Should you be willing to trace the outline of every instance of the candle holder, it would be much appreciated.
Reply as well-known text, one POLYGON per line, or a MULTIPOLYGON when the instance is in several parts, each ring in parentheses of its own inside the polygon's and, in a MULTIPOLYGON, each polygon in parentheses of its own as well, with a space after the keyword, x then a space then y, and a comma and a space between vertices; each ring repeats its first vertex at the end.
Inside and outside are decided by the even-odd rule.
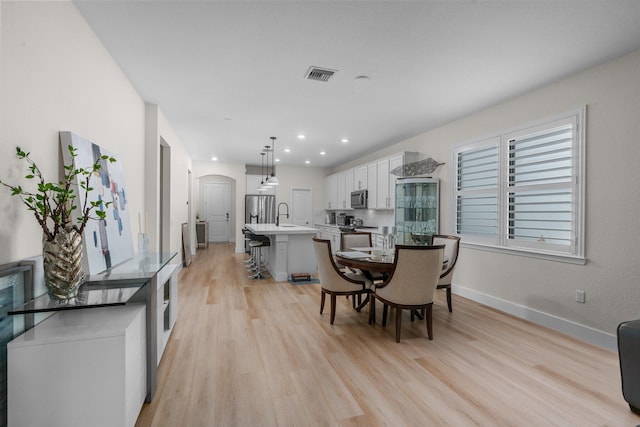
POLYGON ((138 233, 138 253, 142 255, 148 253, 149 247, 149 238, 148 234, 142 233, 138 233))

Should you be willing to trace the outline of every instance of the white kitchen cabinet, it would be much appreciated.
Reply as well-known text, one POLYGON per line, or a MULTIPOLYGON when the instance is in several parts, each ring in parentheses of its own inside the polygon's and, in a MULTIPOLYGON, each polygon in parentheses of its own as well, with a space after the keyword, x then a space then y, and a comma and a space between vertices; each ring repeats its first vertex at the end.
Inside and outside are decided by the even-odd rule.
POLYGON ((373 208, 382 209, 389 209, 393 207, 390 203, 389 193, 390 193, 389 163, 389 159, 384 159, 377 162, 377 202, 376 206, 372 206, 373 208))
POLYGON ((337 227, 333 226, 326 226, 316 225, 316 228, 319 230, 317 234, 318 234, 319 238, 323 239, 330 240, 331 246, 332 254, 335 254, 335 252, 340 250, 340 244, 341 232, 337 227))
POLYGON ((396 182, 398 177, 390 173, 397 167, 405 164, 405 159, 409 162, 415 161, 418 153, 407 153, 393 156, 389 158, 389 208, 395 208, 395 188, 396 182))
POLYGON ((392 156, 388 158, 382 159, 377 162, 377 186, 376 205, 370 207, 378 209, 393 209, 395 206, 395 185, 397 180, 396 176, 391 174, 391 171, 397 167, 417 160, 417 153, 408 152, 392 156))
POLYGON ((332 254, 336 255, 335 254, 335 252, 340 250, 341 233, 338 229, 334 231, 328 231, 329 239, 331 242, 331 246, 332 254))
POLYGON ((377 163, 371 163, 367 165, 367 182, 368 198, 368 202, 367 207, 371 209, 375 209, 378 205, 377 188, 377 163))
POLYGON ((338 195, 337 178, 337 174, 333 174, 325 177, 324 200, 324 209, 331 210, 338 209, 338 195))
POLYGON ((367 176, 367 167, 368 166, 364 165, 353 169, 354 175, 354 190, 362 190, 367 189, 367 183, 368 185, 367 176))
POLYGON ((344 171, 336 174, 337 188, 337 209, 346 209, 346 185, 345 181, 346 177, 344 171))
POLYGON ((345 182, 346 204, 346 209, 352 209, 351 202, 351 194, 354 190, 354 169, 350 169, 345 171, 345 182))

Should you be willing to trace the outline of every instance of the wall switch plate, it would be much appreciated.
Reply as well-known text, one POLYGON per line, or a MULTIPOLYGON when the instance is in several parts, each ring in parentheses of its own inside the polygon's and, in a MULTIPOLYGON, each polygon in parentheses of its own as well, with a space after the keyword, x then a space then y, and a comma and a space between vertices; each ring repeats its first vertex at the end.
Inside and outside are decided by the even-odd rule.
POLYGON ((581 303, 585 303, 585 291, 580 290, 576 290, 576 302, 581 303))

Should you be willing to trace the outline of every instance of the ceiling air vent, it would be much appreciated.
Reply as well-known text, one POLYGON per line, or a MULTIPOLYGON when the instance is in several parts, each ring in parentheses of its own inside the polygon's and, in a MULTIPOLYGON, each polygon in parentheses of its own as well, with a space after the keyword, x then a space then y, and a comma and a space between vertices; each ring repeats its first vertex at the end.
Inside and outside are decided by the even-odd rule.
POLYGON ((337 70, 333 70, 325 68, 311 66, 305 75, 305 79, 311 80, 322 81, 326 82, 330 79, 337 70))

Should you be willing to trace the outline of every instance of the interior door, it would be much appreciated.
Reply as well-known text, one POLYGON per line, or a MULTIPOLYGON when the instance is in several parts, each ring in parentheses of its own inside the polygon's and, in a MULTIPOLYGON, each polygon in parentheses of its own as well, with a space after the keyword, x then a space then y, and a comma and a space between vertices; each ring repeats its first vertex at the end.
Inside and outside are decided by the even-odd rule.
POLYGON ((229 242, 229 229, 231 198, 231 189, 229 183, 206 183, 204 190, 204 203, 205 219, 209 224, 209 242, 229 242))
POLYGON ((311 189, 293 188, 292 194, 291 223, 303 226, 311 227, 313 222, 312 213, 312 194, 311 189))

